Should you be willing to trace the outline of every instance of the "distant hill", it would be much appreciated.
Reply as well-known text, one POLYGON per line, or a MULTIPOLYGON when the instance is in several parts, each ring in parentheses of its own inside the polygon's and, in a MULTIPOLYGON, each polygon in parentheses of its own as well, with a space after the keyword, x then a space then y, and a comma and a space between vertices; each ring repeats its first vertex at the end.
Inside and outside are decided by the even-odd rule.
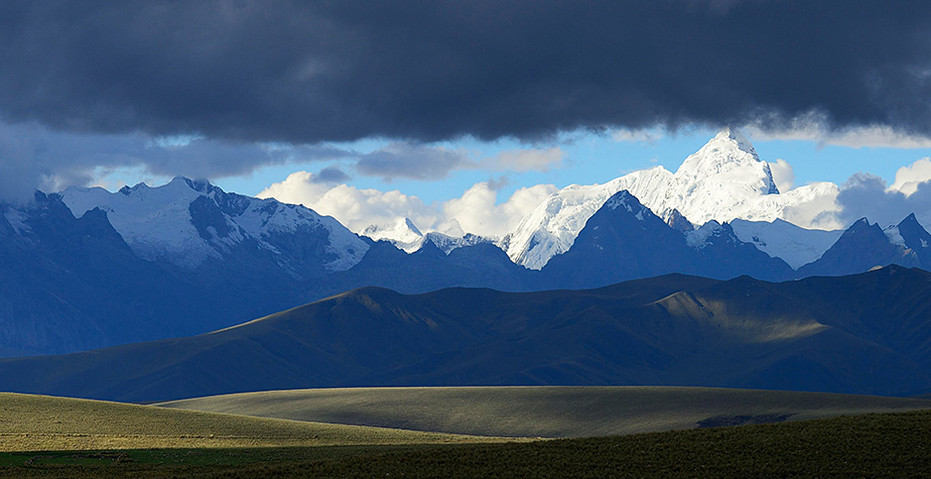
POLYGON ((743 276, 726 282, 677 274, 627 282, 595 290, 506 293, 485 289, 454 288, 410 297, 380 288, 364 288, 205 335, 126 345, 76 354, 0 360, 0 376, 4 390, 120 400, 151 401, 259 390, 347 386, 550 385, 667 385, 732 387, 890 395, 917 394, 931 390, 931 272, 892 266, 861 274, 770 283, 743 276))

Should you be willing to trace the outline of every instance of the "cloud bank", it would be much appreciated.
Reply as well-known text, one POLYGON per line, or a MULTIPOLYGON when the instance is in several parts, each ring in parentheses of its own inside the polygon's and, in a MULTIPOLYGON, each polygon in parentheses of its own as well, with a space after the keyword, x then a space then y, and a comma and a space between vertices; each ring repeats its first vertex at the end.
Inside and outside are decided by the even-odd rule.
POLYGON ((931 3, 919 0, 890 3, 861 0, 801 2, 684 0, 649 2, 591 1, 497 2, 374 1, 268 2, 144 2, 2 2, 0 14, 0 116, 9 122, 34 121, 61 130, 103 133, 143 132, 154 136, 196 133, 212 139, 309 144, 377 137, 429 142, 469 135, 486 140, 502 137, 537 138, 575 129, 632 128, 693 124, 758 124, 769 130, 815 111, 829 129, 878 125, 908 134, 931 135, 931 3))
POLYGON ((516 228, 520 220, 556 189, 554 185, 537 185, 518 189, 508 199, 498 203, 498 191, 503 184, 499 181, 489 181, 477 183, 464 192, 461 197, 434 204, 426 204, 419 197, 404 194, 397 190, 383 191, 372 189, 360 189, 349 185, 320 182, 318 176, 305 171, 293 173, 281 182, 275 183, 257 195, 262 198, 273 197, 283 202, 302 204, 322 214, 332 216, 353 231, 359 233, 371 225, 384 225, 393 223, 399 218, 409 218, 423 231, 438 231, 456 235, 468 232, 489 237, 501 237, 516 228))

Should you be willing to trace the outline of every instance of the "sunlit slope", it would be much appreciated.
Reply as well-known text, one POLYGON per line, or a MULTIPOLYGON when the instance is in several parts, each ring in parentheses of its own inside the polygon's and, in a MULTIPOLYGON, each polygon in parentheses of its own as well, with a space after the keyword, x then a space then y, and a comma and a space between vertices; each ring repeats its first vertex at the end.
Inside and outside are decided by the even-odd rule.
POLYGON ((196 448, 290 446, 438 443, 487 441, 492 439, 358 426, 350 426, 192 411, 79 399, 5 393, 0 393, 0 451, 116 449, 129 448, 196 448))
POLYGON ((651 387, 452 387, 448 388, 371 388, 323 389, 257 392, 190 399, 159 404, 166 407, 300 420, 482 435, 541 437, 577 437, 635 433, 759 422, 774 422, 853 414, 931 409, 931 400, 798 392, 707 388, 651 387))
POLYGON ((65 355, 0 360, 0 390, 131 401, 159 401, 249 391, 336 387, 407 386, 617 385, 726 387, 904 396, 931 392, 931 272, 892 266, 859 275, 772 283, 741 276, 725 282, 674 274, 592 290, 507 293, 484 289, 453 288, 419 295, 405 295, 379 288, 363 288, 209 334, 65 355))

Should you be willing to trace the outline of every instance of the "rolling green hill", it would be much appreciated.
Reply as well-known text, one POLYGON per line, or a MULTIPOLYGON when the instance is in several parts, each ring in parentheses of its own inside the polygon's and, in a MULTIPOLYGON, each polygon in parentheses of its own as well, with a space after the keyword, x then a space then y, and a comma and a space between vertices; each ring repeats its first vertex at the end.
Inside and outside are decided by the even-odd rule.
POLYGON ((78 399, 31 395, 0 393, 0 451, 30 451, 153 448, 202 448, 400 444, 481 442, 495 439, 379 428, 328 424, 171 409, 147 406, 78 399))
POLYGON ((706 388, 648 387, 449 387, 445 388, 364 388, 275 391, 236 394, 183 400, 159 404, 165 407, 276 418, 492 436, 557 437, 601 436, 750 423, 800 420, 841 415, 931 409, 931 400, 798 392, 706 388))

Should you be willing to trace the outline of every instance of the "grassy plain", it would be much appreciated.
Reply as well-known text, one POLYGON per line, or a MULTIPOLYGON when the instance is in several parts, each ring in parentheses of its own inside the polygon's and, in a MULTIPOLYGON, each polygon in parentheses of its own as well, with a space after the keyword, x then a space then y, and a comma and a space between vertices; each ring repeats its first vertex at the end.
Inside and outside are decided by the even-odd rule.
POLYGON ((426 432, 273 419, 206 412, 179 410, 148 406, 78 399, 8 393, 0 393, 0 451, 38 451, 151 448, 224 448, 245 447, 410 444, 489 441, 496 439, 426 432))
POLYGON ((931 409, 931 400, 801 392, 679 387, 443 387, 439 388, 354 388, 272 391, 215 396, 162 403, 166 407, 288 419, 489 436, 557 437, 584 437, 654 432, 688 428, 801 420, 842 415, 931 409))
POLYGON ((243 478, 262 477, 454 477, 579 477, 930 477, 931 459, 927 438, 931 436, 931 410, 905 413, 873 414, 775 424, 691 430, 595 438, 550 440, 527 443, 278 448, 226 450, 220 449, 116 451, 76 454, 44 454, 26 453, 0 454, 0 476, 41 477, 166 477, 170 476, 243 478))

